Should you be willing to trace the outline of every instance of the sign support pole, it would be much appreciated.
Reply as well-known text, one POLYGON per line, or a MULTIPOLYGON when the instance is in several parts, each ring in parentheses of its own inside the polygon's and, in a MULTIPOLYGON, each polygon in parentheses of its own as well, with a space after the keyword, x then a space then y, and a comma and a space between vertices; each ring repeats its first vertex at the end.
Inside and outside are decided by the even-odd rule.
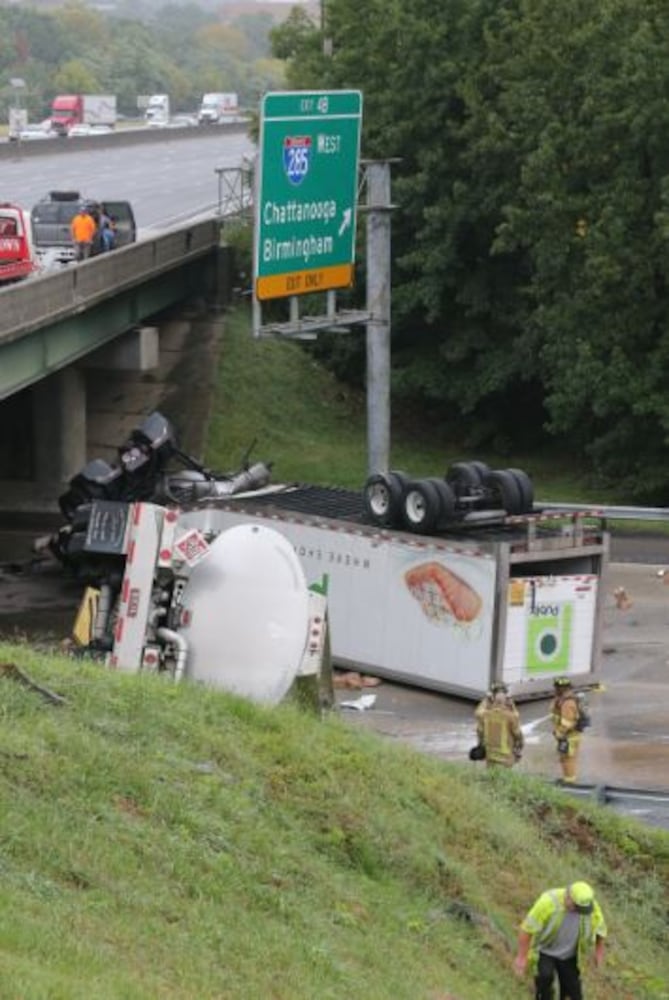
POLYGON ((375 161, 366 163, 367 187, 367 310, 370 316, 366 326, 368 475, 388 472, 390 448, 390 330, 391 308, 391 236, 390 161, 375 161))

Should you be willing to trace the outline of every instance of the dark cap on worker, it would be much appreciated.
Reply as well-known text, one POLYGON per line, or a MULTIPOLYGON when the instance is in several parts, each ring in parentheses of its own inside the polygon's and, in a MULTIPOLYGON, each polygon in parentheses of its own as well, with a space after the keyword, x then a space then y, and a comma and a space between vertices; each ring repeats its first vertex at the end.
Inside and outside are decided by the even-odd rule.
POLYGON ((491 684, 490 689, 491 693, 494 694, 500 693, 507 694, 508 692, 508 687, 504 682, 496 681, 491 684))
POLYGON ((554 688, 564 688, 572 686, 570 678, 566 676, 561 676, 554 679, 554 688))

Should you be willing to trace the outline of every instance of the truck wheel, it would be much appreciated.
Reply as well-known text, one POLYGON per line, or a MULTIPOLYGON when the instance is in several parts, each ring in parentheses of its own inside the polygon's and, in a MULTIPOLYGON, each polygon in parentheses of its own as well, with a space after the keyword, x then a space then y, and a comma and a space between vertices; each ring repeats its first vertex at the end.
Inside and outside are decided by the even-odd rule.
POLYGON ((439 497, 440 503, 440 510, 439 527, 443 527, 452 520, 456 509, 456 495, 452 485, 437 477, 428 477, 427 482, 431 483, 434 485, 439 497))
POLYGON ((486 482, 486 486, 490 494, 490 501, 494 509, 501 508, 505 510, 508 515, 516 515, 522 513, 522 500, 520 487, 515 477, 507 470, 494 470, 489 472, 486 482))
POLYGON ((452 515, 455 508, 455 496, 450 485, 439 479, 429 478, 427 479, 410 481, 405 488, 402 514, 405 525, 409 531, 420 534, 431 534, 445 525, 452 515))
POLYGON ((478 472, 480 480, 480 484, 483 485, 491 470, 487 464, 481 461, 474 460, 467 463, 467 464, 478 472))
POLYGON ((483 481, 480 473, 478 469, 474 467, 474 463, 466 462, 458 462, 452 464, 447 470, 445 478, 446 482, 451 486, 457 497, 468 495, 474 490, 481 487, 483 481))
POLYGON ((521 498, 521 509, 520 513, 532 513, 534 504, 534 489, 532 481, 528 474, 524 470, 517 468, 511 468, 506 470, 514 477, 520 490, 521 498))
POLYGON ((378 526, 389 527, 396 526, 399 522, 401 517, 404 486, 409 479, 403 472, 392 471, 387 474, 376 474, 369 477, 364 488, 364 511, 372 523, 378 526))

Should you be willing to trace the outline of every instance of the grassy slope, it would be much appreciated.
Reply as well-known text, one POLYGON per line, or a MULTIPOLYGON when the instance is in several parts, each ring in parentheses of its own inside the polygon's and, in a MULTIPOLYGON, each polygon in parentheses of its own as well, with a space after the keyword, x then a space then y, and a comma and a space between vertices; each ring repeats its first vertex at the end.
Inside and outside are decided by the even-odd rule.
MULTIPOLYGON (((253 459, 273 460, 276 481, 299 481, 359 488, 365 482, 367 466, 365 400, 331 377, 296 342, 251 338, 249 313, 241 308, 232 312, 226 320, 226 331, 207 459, 213 466, 225 471, 235 468, 248 446, 257 438, 253 459)), ((547 454, 504 456, 490 454, 462 455, 448 438, 448 427, 432 427, 428 430, 402 424, 398 417, 392 421, 391 466, 417 476, 442 475, 450 462, 467 458, 480 458, 494 467, 524 467, 534 479, 537 497, 586 502, 615 502, 615 498, 593 493, 587 486, 586 469, 576 472, 574 456, 562 463, 547 454)))
POLYGON ((0 661, 12 659, 39 681, 67 697, 66 707, 54 707, 8 678, 0 679, 2 773, 0 781, 2 892, 0 966, 1 996, 23 1000, 228 1000, 515 1000, 525 994, 511 972, 515 925, 538 889, 579 877, 594 881, 609 918, 612 940, 608 966, 599 976, 588 974, 588 1000, 669 997, 666 915, 669 904, 669 835, 626 823, 605 810, 578 806, 525 777, 440 762, 348 727, 336 717, 320 722, 291 708, 263 709, 192 685, 174 686, 162 679, 111 674, 94 665, 54 659, 0 646, 0 661))

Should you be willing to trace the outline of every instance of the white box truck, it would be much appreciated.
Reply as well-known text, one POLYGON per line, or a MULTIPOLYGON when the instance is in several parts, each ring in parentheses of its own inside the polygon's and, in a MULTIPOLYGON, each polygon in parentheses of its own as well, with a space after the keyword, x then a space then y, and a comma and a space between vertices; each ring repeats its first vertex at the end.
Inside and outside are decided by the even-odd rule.
POLYGON ((145 111, 145 121, 151 127, 164 127, 169 124, 170 116, 170 99, 168 94, 154 94, 149 96, 145 111))
POLYGON ((191 515, 181 514, 185 526, 193 516, 204 535, 214 535, 236 524, 253 523, 274 527, 291 542, 301 562, 309 585, 327 593, 333 664, 400 682, 478 700, 495 680, 505 681, 515 699, 544 697, 552 692, 555 675, 569 674, 576 686, 596 683, 600 664, 602 609, 609 540, 602 518, 590 510, 566 514, 540 512, 514 517, 504 516, 491 522, 429 537, 363 523, 360 495, 341 490, 302 485, 263 495, 232 497, 191 515))
POLYGON ((237 114, 239 109, 238 102, 238 95, 232 92, 222 93, 204 93, 198 113, 198 124, 218 124, 237 114))

